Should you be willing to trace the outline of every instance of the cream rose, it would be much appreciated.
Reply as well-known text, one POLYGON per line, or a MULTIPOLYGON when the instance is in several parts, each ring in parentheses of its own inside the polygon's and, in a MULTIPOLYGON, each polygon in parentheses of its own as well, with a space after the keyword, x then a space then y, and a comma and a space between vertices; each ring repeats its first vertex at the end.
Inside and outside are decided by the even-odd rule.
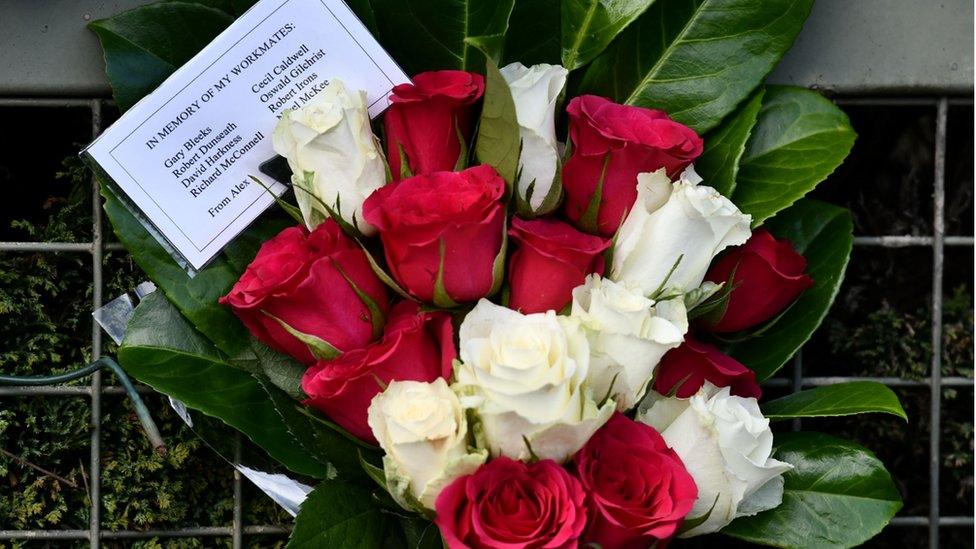
POLYGON ((589 342, 590 362, 588 377, 589 385, 598 399, 608 394, 616 401, 618 409, 623 411, 634 407, 641 399, 653 376, 655 368, 667 351, 680 345, 688 328, 687 314, 683 300, 678 298, 657 302, 645 297, 641 291, 593 274, 588 276, 584 284, 574 289, 570 316, 579 319, 589 342))
POLYGON ((386 171, 384 159, 378 142, 371 129, 365 93, 361 91, 350 93, 339 79, 333 79, 307 104, 300 109, 284 111, 273 133, 273 146, 275 151, 286 158, 293 172, 296 201, 310 230, 329 217, 328 211, 322 203, 363 234, 372 235, 376 231, 362 218, 362 203, 372 192, 386 183, 386 171))
POLYGON ((442 489, 453 480, 474 471, 486 460, 487 452, 483 450, 469 452, 467 420, 457 397, 442 377, 431 383, 408 381, 392 381, 382 393, 374 397, 368 410, 368 424, 386 454, 383 459, 388 488, 395 499, 409 509, 418 502, 427 509, 433 509, 437 497, 442 489))
POLYGON ((556 102, 565 85, 568 71, 560 65, 539 64, 527 67, 516 61, 499 70, 509 86, 515 105, 521 141, 521 153, 519 161, 519 175, 516 187, 520 202, 526 204, 530 213, 537 215, 548 213, 558 205, 559 187, 554 185, 559 166, 559 159, 554 120, 556 102))
POLYGON ((462 407, 473 409, 479 417, 484 443, 493 455, 503 455, 524 460, 534 457, 564 461, 574 454, 613 413, 616 405, 612 399, 599 406, 585 383, 589 360, 589 346, 577 319, 557 316, 553 311, 525 315, 482 299, 459 326, 460 360, 457 364, 455 389, 461 396, 462 407))
POLYGON ((662 169, 652 173, 638 174, 638 195, 635 203, 619 230, 613 256, 611 279, 635 285, 648 295, 661 287, 683 291, 695 289, 701 284, 712 259, 726 247, 742 244, 750 237, 751 216, 740 212, 732 202, 710 187, 696 184, 698 174, 687 170, 678 181, 673 184, 662 169), (677 262, 676 269, 668 275, 677 262))
POLYGON ((711 513, 703 523, 684 533, 681 537, 689 537, 718 531, 737 517, 748 516, 776 507, 781 503, 784 483, 781 475, 793 467, 789 464, 771 458, 773 438, 768 419, 762 416, 756 399, 730 395, 730 388, 719 389, 707 381, 697 394, 688 399, 665 398, 652 391, 642 405, 637 419, 657 429, 668 445, 679 455, 698 486, 698 498, 687 518, 691 519, 711 513))

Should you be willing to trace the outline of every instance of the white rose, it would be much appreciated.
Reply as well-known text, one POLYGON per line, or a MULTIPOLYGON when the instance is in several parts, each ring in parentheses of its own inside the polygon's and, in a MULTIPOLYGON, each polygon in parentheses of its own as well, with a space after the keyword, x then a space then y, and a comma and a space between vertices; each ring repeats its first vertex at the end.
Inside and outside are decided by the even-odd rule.
POLYGON ((535 457, 563 462, 575 453, 614 412, 615 403, 610 399, 600 407, 594 400, 592 393, 585 385, 589 358, 588 343, 576 319, 557 316, 553 311, 525 315, 482 299, 463 321, 459 331, 460 360, 456 366, 456 388, 464 407, 474 409, 479 417, 484 441, 492 455, 503 455, 524 460, 535 457))
POLYGON ((300 109, 284 111, 273 133, 273 150, 286 158, 293 172, 296 199, 307 226, 312 229, 330 216, 322 201, 344 220, 365 235, 375 234, 375 229, 362 219, 362 203, 372 192, 386 183, 385 162, 378 142, 371 129, 364 91, 349 93, 341 80, 333 79, 307 104, 300 109), (312 173, 310 182, 305 177, 306 173, 312 173))
POLYGON ((750 237, 751 216, 740 212, 734 204, 711 187, 696 184, 697 175, 688 170, 673 185, 662 168, 654 173, 638 174, 638 195, 634 205, 619 229, 614 250, 611 279, 635 284, 646 293, 654 292, 666 281, 665 288, 688 292, 701 284, 712 259, 726 247, 742 244, 750 237), (677 268, 668 276, 677 261, 677 268))
POLYGON ((392 381, 384 392, 374 397, 368 410, 368 424, 386 454, 383 459, 388 488, 395 499, 406 507, 415 507, 410 503, 418 501, 425 508, 432 509, 441 490, 456 478, 473 472, 487 459, 487 452, 483 450, 469 453, 467 420, 456 395, 441 377, 431 383, 408 381, 392 381))
POLYGON ((688 519, 700 517, 711 511, 706 521, 680 536, 689 537, 718 531, 737 517, 748 516, 776 507, 781 503, 784 483, 781 474, 793 468, 790 464, 770 458, 773 440, 768 419, 762 416, 756 399, 730 395, 730 388, 719 389, 707 381, 697 394, 688 399, 665 398, 652 391, 637 419, 657 429, 666 442, 680 457, 697 484, 699 493, 688 519))
POLYGON ((679 298, 654 303, 637 289, 593 275, 588 276, 584 284, 574 289, 570 316, 578 318, 587 336, 590 348, 589 385, 598 399, 609 393, 622 411, 634 407, 641 399, 653 376, 656 366, 667 351, 680 345, 688 328, 687 314, 683 300, 679 298))
POLYGON ((535 214, 545 214, 556 207, 559 197, 559 189, 554 183, 558 170, 559 158, 554 121, 555 105, 565 84, 568 71, 560 65, 539 64, 527 67, 516 61, 500 69, 501 74, 508 84, 514 100, 522 147, 519 162, 519 176, 516 188, 519 196, 535 214), (533 190, 529 196, 530 184, 533 190))

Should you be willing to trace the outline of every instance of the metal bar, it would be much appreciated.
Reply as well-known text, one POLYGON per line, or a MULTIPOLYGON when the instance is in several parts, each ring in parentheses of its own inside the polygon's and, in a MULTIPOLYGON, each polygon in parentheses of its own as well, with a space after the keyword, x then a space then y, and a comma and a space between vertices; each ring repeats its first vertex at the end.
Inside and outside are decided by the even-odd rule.
POLYGON ((912 97, 908 96, 896 97, 867 97, 839 97, 833 99, 834 103, 841 106, 854 106, 903 107, 922 106, 937 107, 941 101, 947 100, 950 105, 973 105, 973 97, 960 96, 937 98, 939 97, 912 97))
MULTIPOLYGON (((90 396, 92 392, 90 385, 83 385, 81 386, 49 386, 27 387, 0 387, 0 397, 9 396, 90 396)), ((122 395, 126 394, 124 387, 118 386, 103 386, 101 391, 103 395, 122 395)), ((136 385, 135 389, 140 394, 154 394, 153 388, 143 385, 136 385)))
POLYGON ((92 102, 102 100, 87 98, 42 98, 4 97, 0 97, 0 107, 18 107, 23 108, 28 107, 83 107, 90 108, 92 102))
MULTIPOLYGON (((93 253, 94 243, 56 242, 31 242, 0 242, 0 251, 19 252, 76 252, 93 253)), ((861 246, 876 246, 892 248, 915 246, 932 246, 934 237, 928 236, 898 235, 884 235, 882 236, 859 236, 854 238, 854 244, 861 246)), ((944 244, 948 246, 974 246, 974 236, 944 236, 944 244)), ((125 251, 124 246, 119 242, 103 243, 103 249, 109 251, 125 251)))
MULTIPOLYGON (((100 545, 101 526, 100 522, 101 486, 100 482, 101 440, 101 398, 102 378, 100 370, 92 375, 91 388, 91 420, 92 428, 91 439, 90 488, 91 500, 90 523, 90 547, 97 549, 100 545)), ((102 306, 103 283, 103 273, 102 222, 99 186, 96 180, 93 176, 91 181, 92 189, 93 242, 92 251, 92 311, 102 306)), ((101 132, 102 121, 101 102, 94 99, 89 102, 92 119, 92 139, 96 138, 101 132)), ((92 349, 93 359, 98 359, 101 353, 102 335, 100 326, 92 317, 92 349)))
MULTIPOLYGON (((854 244, 862 246, 878 246, 892 248, 915 246, 930 246, 934 245, 934 238, 930 236, 902 236, 888 235, 886 236, 863 236, 854 238, 854 244)), ((943 238, 944 245, 955 246, 974 246, 974 238, 970 236, 947 236, 943 238)))
MULTIPOLYGON (((95 243, 53 242, 0 242, 0 251, 21 252, 75 252, 94 253, 95 243)), ((111 251, 125 251, 124 247, 121 243, 115 242, 103 244, 101 249, 111 251)))
MULTIPOLYGON (((142 539, 155 537, 170 538, 203 537, 228 537, 232 535, 232 527, 194 527, 181 529, 134 531, 130 530, 112 531, 106 531, 101 534, 101 539, 142 539)), ((38 540, 49 539, 88 539, 90 532, 86 530, 0 530, 0 539, 34 539, 38 540)), ((248 535, 288 535, 293 528, 285 526, 255 525, 244 527, 243 534, 248 535)))
MULTIPOLYGON (((802 378, 801 387, 816 387, 854 381, 872 381, 893 387, 927 387, 931 383, 929 378, 909 379, 890 377, 882 377, 860 376, 853 377, 843 376, 812 376, 802 378)), ((91 396, 91 386, 43 386, 41 387, 0 387, 0 397, 23 396, 91 396)), ((970 388, 974 387, 974 379, 964 377, 954 376, 942 378, 942 387, 951 387, 970 388)), ((794 380, 785 378, 773 378, 763 381, 761 385, 771 387, 794 387, 794 380)), ((122 395, 126 393, 121 386, 103 386, 102 395, 122 395)), ((139 384, 136 388, 140 394, 154 394, 153 388, 139 384)))
MULTIPOLYGON (((937 525, 944 527, 973 527, 974 523, 973 517, 969 516, 944 516, 938 518, 937 525)), ((930 517, 913 516, 911 517, 894 517, 891 521, 891 525, 900 527, 923 526, 930 526, 930 517)))
POLYGON ((242 484, 241 473, 238 467, 241 461, 241 454, 242 450, 240 433, 236 433, 235 437, 234 456, 233 487, 233 500, 232 545, 232 549, 242 549, 243 542, 242 495, 242 484))
MULTIPOLYGON (((924 387, 932 385, 930 378, 908 379, 894 377, 846 376, 814 376, 803 378, 802 383, 804 387, 817 387, 857 381, 874 381, 892 387, 924 387)), ((946 387, 974 387, 974 379, 965 377, 956 376, 941 378, 941 386, 946 387)), ((792 379, 780 377, 763 380, 760 385, 774 387, 792 387, 792 379)))
MULTIPOLYGON (((792 393, 798 393, 802 388, 803 384, 802 365, 802 348, 796 352, 793 362, 792 393)), ((792 421, 792 431, 800 431, 802 427, 802 423, 800 418, 797 418, 792 421)))
POLYGON ((930 394, 931 401, 930 416, 930 473, 929 546, 934 549, 939 546, 940 469, 941 407, 942 386, 941 371, 942 315, 942 301, 944 254, 943 242, 944 238, 945 174, 945 166, 948 100, 943 97, 938 104, 935 136, 933 222, 932 327, 931 335, 932 351, 930 394))

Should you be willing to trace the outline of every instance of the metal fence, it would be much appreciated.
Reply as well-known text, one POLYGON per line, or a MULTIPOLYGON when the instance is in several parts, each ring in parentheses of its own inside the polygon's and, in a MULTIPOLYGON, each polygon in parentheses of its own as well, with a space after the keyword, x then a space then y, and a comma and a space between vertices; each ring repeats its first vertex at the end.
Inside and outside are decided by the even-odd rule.
MULTIPOLYGON (((932 248, 931 344, 933 348, 929 376, 922 379, 907 379, 891 377, 821 377, 804 375, 802 351, 794 358, 792 377, 769 379, 764 385, 798 391, 805 387, 814 387, 855 380, 873 380, 892 387, 926 387, 930 388, 929 491, 929 516, 898 516, 892 522, 892 527, 928 528, 930 547, 938 547, 940 527, 973 527, 973 516, 944 516, 940 514, 939 487, 941 455, 940 449, 942 389, 952 387, 973 389, 973 379, 962 377, 943 377, 941 373, 942 317, 944 259, 946 246, 973 247, 973 236, 945 235, 945 167, 948 111, 950 104, 972 105, 972 100, 943 97, 907 98, 849 98, 836 101, 842 105, 862 105, 894 107, 925 106, 936 110, 933 186, 933 233, 928 236, 887 235, 855 237, 854 246, 891 248, 912 247, 932 248)), ((183 537, 230 537, 234 548, 242 547, 244 535, 268 534, 285 536, 290 529, 277 526, 243 524, 241 474, 234 471, 233 487, 234 497, 232 525, 162 530, 134 531, 102 531, 100 517, 101 397, 125 394, 121 387, 103 385, 101 374, 96 371, 89 386, 0 387, 0 397, 91 397, 91 446, 89 474, 91 500, 90 527, 86 530, 0 530, 0 540, 89 540, 92 547, 99 547, 101 540, 124 540, 183 537)), ((98 186, 92 181, 93 237, 92 242, 0 242, 0 253, 34 252, 91 254, 92 263, 92 309, 100 307, 103 301, 103 253, 107 250, 122 250, 120 244, 106 241, 98 186)), ((43 107, 84 107, 90 109, 92 138, 97 137, 103 126, 103 107, 108 103, 103 99, 0 98, 0 107, 38 108, 43 107)), ((98 358, 102 350, 102 334, 97 324, 92 321, 91 336, 93 358, 98 358)))

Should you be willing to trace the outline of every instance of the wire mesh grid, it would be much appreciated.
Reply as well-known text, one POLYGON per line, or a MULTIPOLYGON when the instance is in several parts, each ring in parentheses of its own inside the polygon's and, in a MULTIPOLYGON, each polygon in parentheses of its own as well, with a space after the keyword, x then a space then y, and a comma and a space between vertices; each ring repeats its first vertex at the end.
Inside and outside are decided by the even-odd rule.
MULTIPOLYGON (((841 105, 889 106, 927 106, 936 108, 933 186, 933 230, 930 236, 884 235, 855 237, 854 246, 891 248, 929 247, 932 253, 931 343, 933 349, 927 377, 920 379, 890 377, 804 376, 802 349, 793 359, 792 376, 769 379, 762 384, 767 387, 784 387, 794 392, 805 388, 859 380, 877 381, 891 387, 928 387, 930 391, 929 480, 929 516, 898 516, 891 521, 894 527, 924 527, 928 529, 930 548, 939 547, 940 527, 974 527, 973 516, 944 516, 940 514, 940 488, 942 389, 951 387, 974 388, 974 379, 955 376, 943 378, 941 370, 942 321, 944 260, 946 247, 974 247, 973 236, 945 235, 945 169, 948 111, 950 104, 972 105, 972 99, 937 97, 879 98, 850 98, 836 100, 841 105)), ((88 396, 91 401, 91 446, 88 483, 91 496, 90 522, 88 530, 0 530, 0 540, 88 540, 93 548, 99 547, 102 540, 129 540, 155 538, 230 537, 235 549, 242 547, 244 535, 287 535, 291 529, 279 526, 243 524, 242 479, 236 468, 233 474, 233 516, 232 525, 159 530, 102 530, 100 509, 101 417, 101 396, 125 394, 120 386, 103 386, 101 372, 95 372, 89 386, 0 387, 0 397, 61 396, 88 396)), ((92 309, 101 307, 103 299, 103 252, 111 250, 122 250, 120 243, 106 242, 98 186, 92 181, 93 238, 91 242, 0 242, 0 253, 33 252, 90 254, 92 259, 92 309)), ((104 99, 16 98, 0 98, 0 107, 87 107, 91 114, 91 133, 93 138, 102 131, 104 99)), ((102 334, 97 324, 92 322, 91 335, 93 359, 99 358, 102 349, 102 334)), ((794 420, 793 429, 800 429, 800 420, 794 420)), ((151 392, 150 388, 142 386, 140 392, 151 392)))

